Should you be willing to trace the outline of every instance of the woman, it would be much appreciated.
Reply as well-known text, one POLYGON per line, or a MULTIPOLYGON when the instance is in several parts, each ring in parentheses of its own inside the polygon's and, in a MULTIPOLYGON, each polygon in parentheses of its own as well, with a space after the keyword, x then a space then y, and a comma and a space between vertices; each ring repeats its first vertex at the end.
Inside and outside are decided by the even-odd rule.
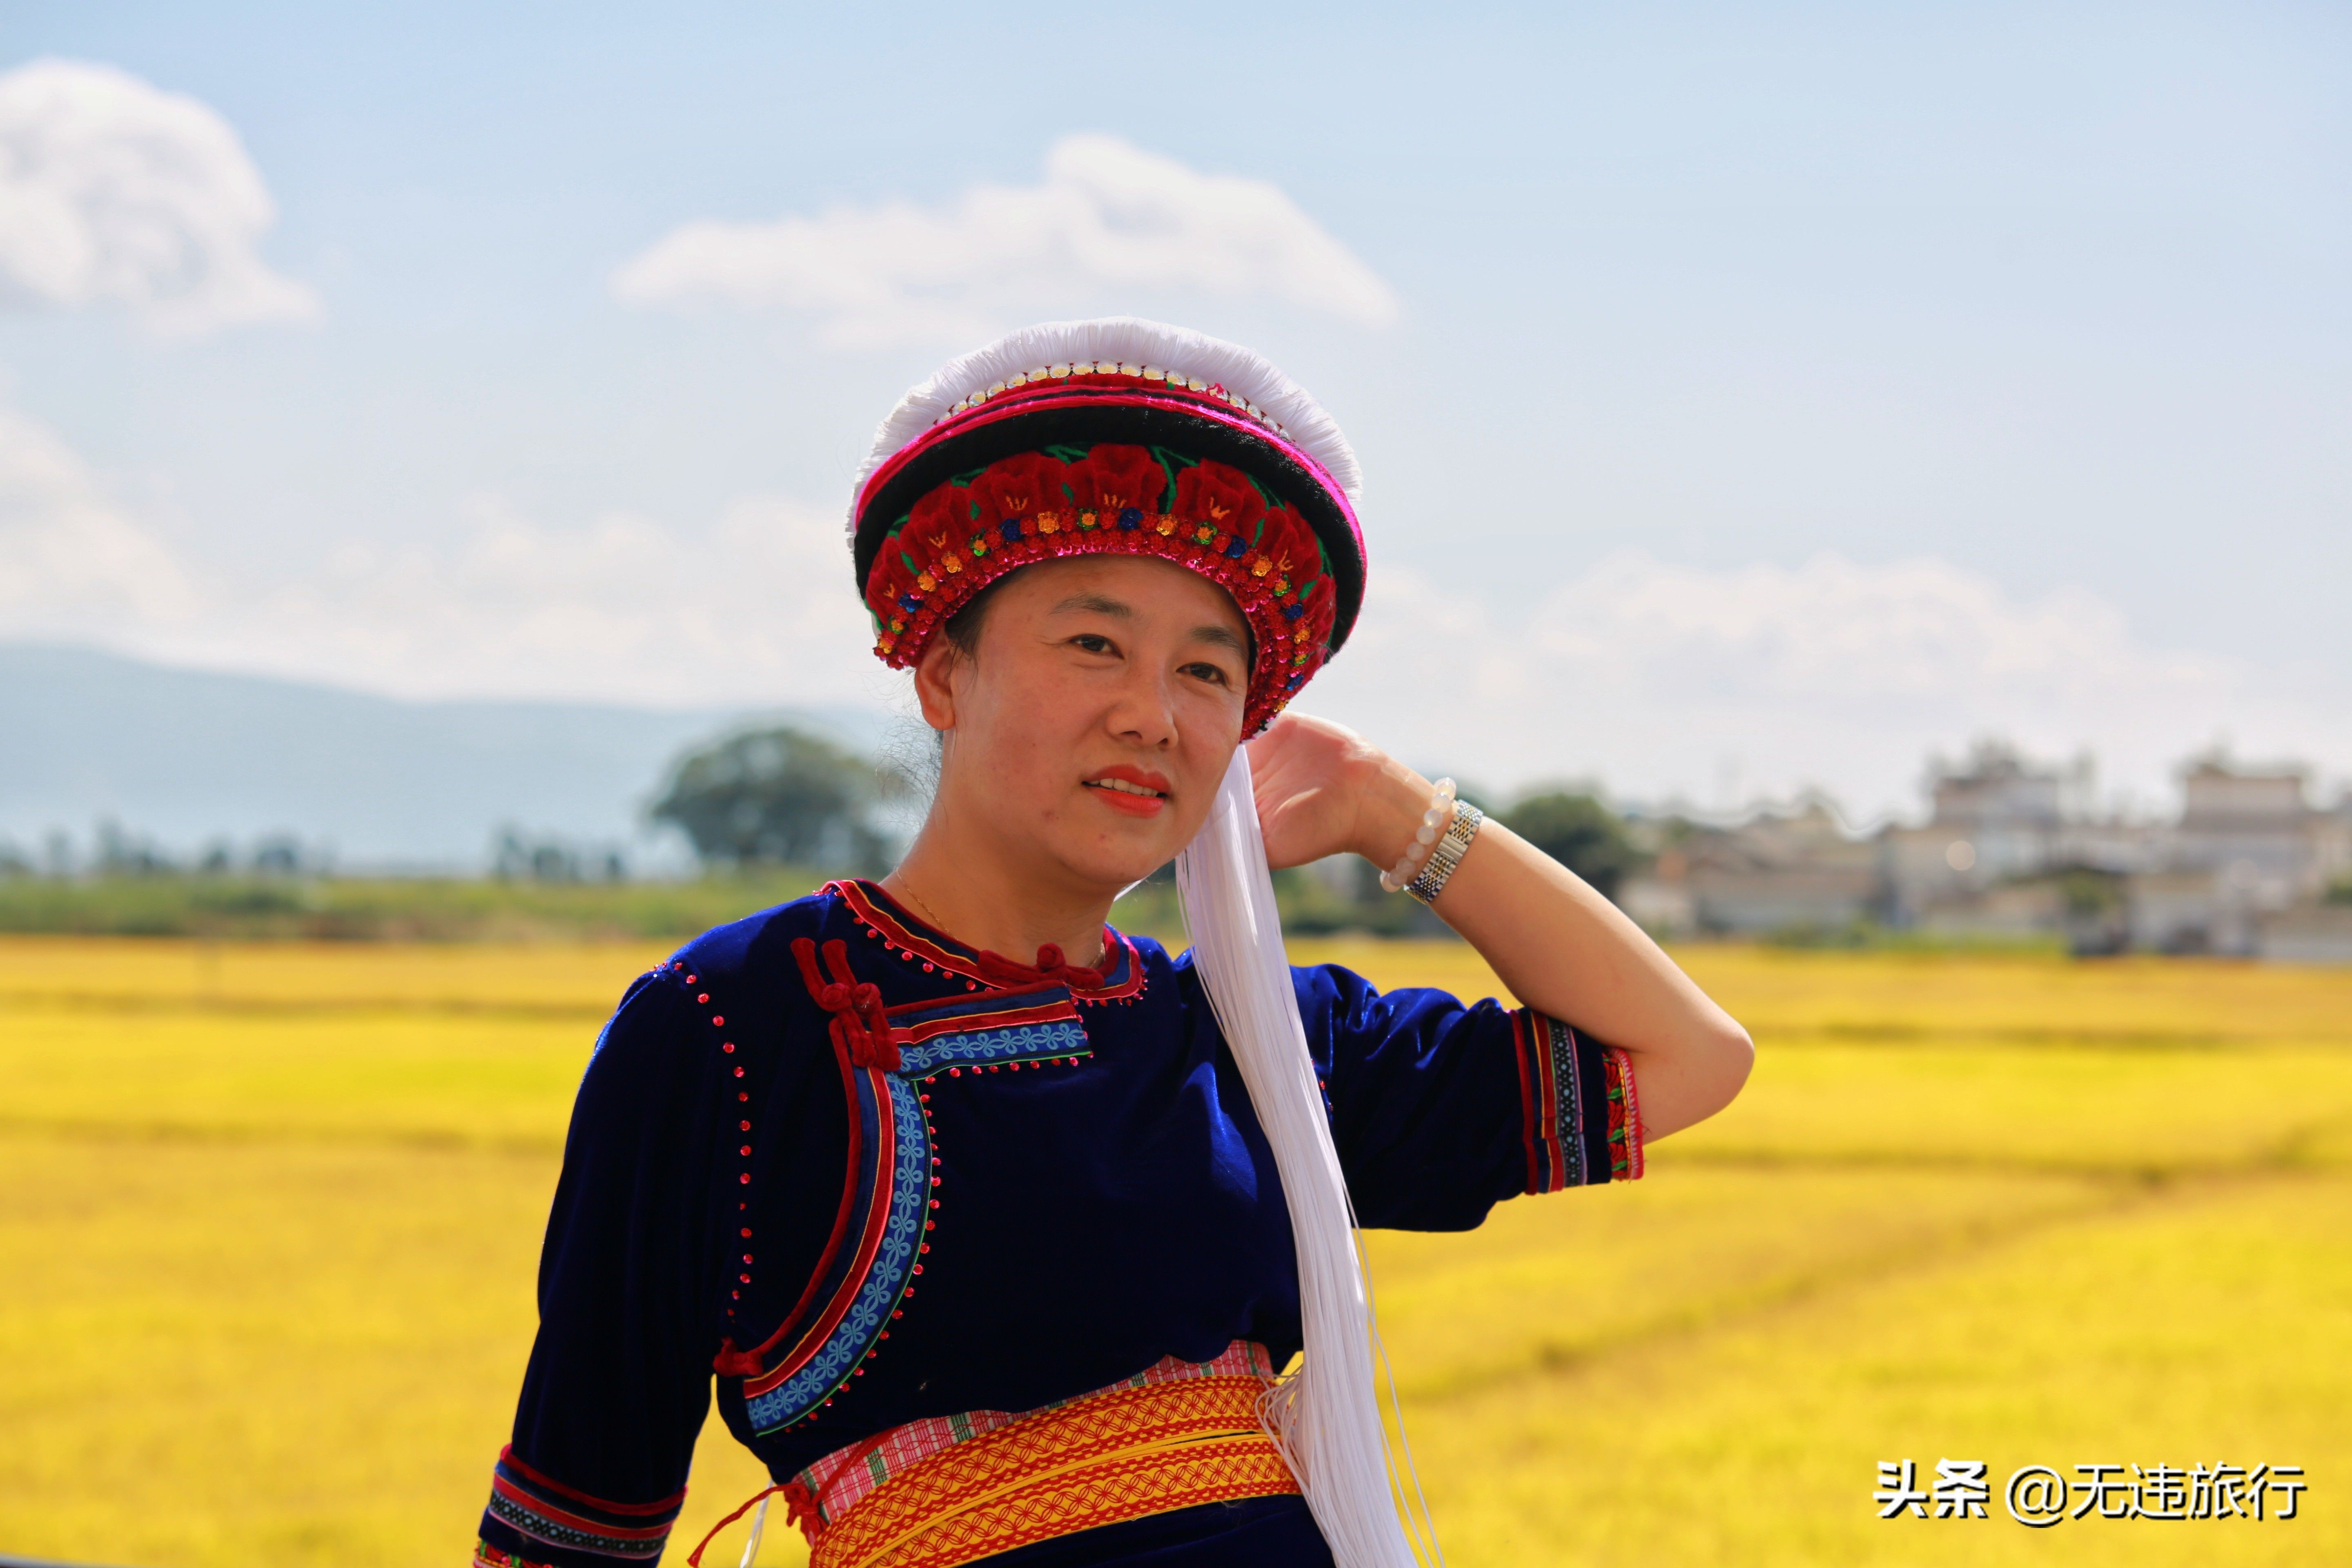
POLYGON ((1722 1109, 1746 1079, 1749 1041, 1635 926, 1569 871, 1353 733, 1280 710, 1348 636, 1364 582, 1352 455, 1313 401, 1247 351, 1149 322, 1116 321, 1034 328, 950 364, 886 421, 851 514, 854 563, 886 661, 911 670, 923 717, 942 737, 939 789, 919 837, 880 884, 852 880, 704 935, 633 986, 599 1040, 577 1102, 540 1275, 541 1325, 482 1530, 478 1563, 601 1565, 659 1556, 709 1400, 775 1476, 822 1568, 1408 1562, 1381 1466, 1349 1225, 1471 1228, 1503 1197, 1640 1175, 1643 1145, 1722 1109), (1288 971, 1263 919, 1264 868, 1361 854, 1466 937, 1526 1005, 1373 988, 1334 965, 1288 971), (1196 950, 1179 958, 1104 923, 1119 891, 1179 855, 1196 950))

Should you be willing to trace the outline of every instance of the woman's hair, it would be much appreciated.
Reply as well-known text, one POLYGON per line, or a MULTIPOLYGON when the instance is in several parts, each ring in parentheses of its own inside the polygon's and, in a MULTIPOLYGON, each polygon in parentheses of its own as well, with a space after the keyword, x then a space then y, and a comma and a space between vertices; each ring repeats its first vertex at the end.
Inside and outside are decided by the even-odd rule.
POLYGON ((982 589, 950 616, 941 627, 941 634, 961 659, 975 662, 988 607, 1001 589, 1026 567, 999 576, 982 589))

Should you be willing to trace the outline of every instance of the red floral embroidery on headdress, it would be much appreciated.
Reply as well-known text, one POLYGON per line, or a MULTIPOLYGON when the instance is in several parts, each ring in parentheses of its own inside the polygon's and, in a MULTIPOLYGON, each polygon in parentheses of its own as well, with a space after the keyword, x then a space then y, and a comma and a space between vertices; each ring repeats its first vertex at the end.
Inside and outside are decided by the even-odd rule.
POLYGON ((1094 447, 1086 458, 1069 465, 1067 471, 1072 504, 1076 510, 1116 512, 1130 507, 1150 514, 1159 511, 1167 489, 1165 468, 1147 447, 1106 444, 1094 447))
POLYGON ((923 496, 911 510, 901 542, 914 545, 919 559, 946 547, 956 536, 974 526, 971 494, 967 489, 950 484, 940 486, 923 496))
POLYGON ((1240 471, 1218 462, 1202 461, 1178 473, 1173 512, 1183 518, 1211 523, 1224 533, 1254 541, 1268 508, 1254 484, 1240 471))
POLYGON ((992 464, 970 484, 968 494, 978 509, 978 522, 983 528, 998 526, 1005 521, 1029 518, 1041 511, 1056 511, 1064 506, 1066 464, 1046 453, 1032 452, 1014 455, 992 464))

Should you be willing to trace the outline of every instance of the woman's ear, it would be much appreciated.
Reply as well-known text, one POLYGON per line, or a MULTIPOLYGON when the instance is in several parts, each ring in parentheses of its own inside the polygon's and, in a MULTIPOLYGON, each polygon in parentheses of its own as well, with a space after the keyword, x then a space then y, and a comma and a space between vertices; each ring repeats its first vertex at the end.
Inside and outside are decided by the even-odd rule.
POLYGON ((965 657, 944 635, 934 638, 916 665, 914 685, 922 717, 929 728, 944 732, 955 727, 955 697, 953 677, 965 657))

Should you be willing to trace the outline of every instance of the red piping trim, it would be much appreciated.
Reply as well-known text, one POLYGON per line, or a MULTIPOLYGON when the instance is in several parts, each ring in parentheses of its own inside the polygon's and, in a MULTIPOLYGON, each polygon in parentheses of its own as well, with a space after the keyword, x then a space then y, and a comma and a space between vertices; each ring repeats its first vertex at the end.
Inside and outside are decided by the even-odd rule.
POLYGON ((686 1495, 685 1488, 658 1501, 643 1504, 625 1504, 600 1498, 567 1486, 538 1470, 515 1456, 510 1443, 502 1447, 499 1456, 500 1463, 508 1464, 532 1482, 577 1501, 586 1503, 608 1511, 628 1514, 649 1514, 680 1507, 686 1495))
POLYGON ((1544 1190, 1538 1157, 1537 1121, 1529 1069, 1528 1040, 1537 1026, 1529 1009, 1522 1008, 1513 1015, 1515 1054, 1521 1092, 1523 1144, 1528 1164, 1527 1191, 1536 1193, 1544 1190))
MULTIPOLYGON (((922 998, 886 1007, 886 1015, 893 1018, 948 1006, 999 1000, 1006 1006, 1019 1005, 1021 997, 1026 994, 1059 991, 1066 993, 1068 988, 1057 980, 1048 984, 1003 992, 1001 996, 950 994, 945 996, 922 998)), ((986 1011, 961 1015, 968 1017, 986 1017, 995 1016, 986 1011)), ((1067 996, 1050 997, 1050 1005, 1060 1005, 1067 996)))
POLYGON ((553 1524, 616 1540, 632 1541, 657 1541, 666 1538, 673 1526, 667 1523, 651 1527, 617 1526, 562 1510, 494 1472, 493 1490, 525 1508, 535 1517, 553 1524))
POLYGON ((915 1045, 944 1036, 977 1032, 1035 1023, 1076 1019, 1078 1016, 1072 1001, 1064 1001, 1029 1008, 967 1015, 953 1018, 942 1019, 893 1030, 893 1040, 903 1045, 915 1045))

